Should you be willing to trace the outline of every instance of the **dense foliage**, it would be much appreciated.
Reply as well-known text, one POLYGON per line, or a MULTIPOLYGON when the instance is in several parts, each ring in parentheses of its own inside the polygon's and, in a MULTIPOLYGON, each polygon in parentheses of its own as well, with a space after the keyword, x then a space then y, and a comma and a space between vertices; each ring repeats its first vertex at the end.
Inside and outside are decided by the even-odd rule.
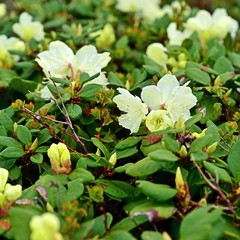
POLYGON ((201 10, 192 2, 179 2, 160 4, 158 0, 94 0, 44 1, 19 0, 8 1, 8 5, 0 4, 0 156, 0 234, 3 238, 20 240, 95 239, 115 240, 120 239, 162 239, 201 240, 224 239, 235 240, 240 239, 240 139, 238 135, 240 126, 240 43, 237 14, 238 1, 229 3, 229 9, 214 9, 209 6, 208 11, 201 10))

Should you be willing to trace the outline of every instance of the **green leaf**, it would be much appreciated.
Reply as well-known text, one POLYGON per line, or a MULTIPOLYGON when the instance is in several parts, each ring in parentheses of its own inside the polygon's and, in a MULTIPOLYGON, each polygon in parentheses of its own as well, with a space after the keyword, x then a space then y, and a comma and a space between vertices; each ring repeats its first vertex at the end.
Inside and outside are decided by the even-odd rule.
POLYGON ((0 156, 4 157, 5 158, 16 158, 16 159, 21 157, 25 155, 25 151, 23 149, 16 147, 9 147, 5 148, 1 153, 0 151, 0 156))
POLYGON ((118 78, 114 72, 109 72, 108 75, 108 80, 111 85, 113 85, 125 88, 125 86, 122 81, 118 78))
POLYGON ((144 231, 141 235, 141 239, 144 240, 164 240, 164 239, 161 233, 152 231, 144 231))
POLYGON ((186 71, 186 76, 191 80, 202 84, 205 85, 209 86, 211 82, 211 80, 209 74, 197 68, 187 68, 186 71))
POLYGON ((80 179, 75 179, 77 180, 69 181, 67 184, 67 190, 68 190, 66 194, 64 196, 64 202, 70 201, 68 202, 70 202, 76 199, 77 199, 83 194, 84 190, 84 186, 80 179))
POLYGON ((178 141, 177 140, 167 136, 166 136, 161 140, 164 142, 167 149, 168 150, 172 152, 178 153, 177 152, 179 151, 180 147, 180 145, 178 141))
POLYGON ((151 174, 156 172, 161 169, 161 164, 158 162, 153 160, 148 157, 145 158, 132 165, 128 168, 127 167, 126 174, 127 174, 134 177, 138 177, 147 176, 151 174))
POLYGON ((110 153, 106 146, 98 139, 94 137, 92 137, 91 140, 94 145, 101 150, 104 155, 107 161, 108 160, 109 160, 111 155, 110 154, 110 153))
POLYGON ((80 106, 77 104, 66 104, 66 108, 70 118, 73 120, 75 120, 79 118, 82 114, 82 110, 80 106))
POLYGON ((16 91, 24 94, 28 93, 28 91, 32 91, 31 92, 35 90, 37 86, 37 83, 33 81, 27 80, 22 79, 18 77, 14 77, 16 78, 12 78, 10 82, 9 86, 16 91))
POLYGON ((75 169, 74 169, 72 173, 69 175, 69 179, 71 180, 82 179, 80 180, 84 183, 88 183, 91 182, 95 180, 95 178, 91 172, 83 168, 77 168, 75 169))
POLYGON ((20 143, 13 138, 5 136, 0 136, 0 146, 4 146, 21 148, 22 146, 20 143))
POLYGON ((124 149, 125 150, 117 150, 116 149, 117 159, 121 159, 126 158, 132 156, 137 153, 138 153, 139 150, 138 150, 136 146, 133 147, 124 149))
POLYGON ((233 65, 234 66, 238 68, 240 68, 240 55, 237 53, 233 52, 229 52, 228 55, 229 60, 230 60, 233 65))
POLYGON ((161 150, 157 150, 148 154, 148 157, 153 160, 156 161, 168 161, 173 162, 178 161, 179 158, 174 154, 170 151, 162 149, 161 150))
POLYGON ((236 180, 239 181, 240 179, 240 161, 239 157, 240 149, 240 138, 238 135, 238 138, 235 144, 230 151, 227 160, 229 167, 230 170, 236 180))
POLYGON ((217 177, 221 180, 226 182, 228 183, 232 183, 231 177, 230 176, 226 170, 217 166, 212 163, 208 162, 205 161, 204 163, 204 167, 209 171, 212 176, 216 178, 217 177))
POLYGON ((204 207, 198 208, 192 211, 188 214, 186 216, 183 220, 183 221, 180 227, 180 239, 183 240, 205 240, 220 239, 223 234, 224 228, 224 221, 221 215, 222 214, 222 210, 218 208, 219 209, 211 209, 211 206, 206 206, 208 207, 204 207))
POLYGON ((122 230, 130 231, 135 228, 139 225, 143 223, 148 221, 147 217, 145 216, 136 216, 132 218, 128 217, 124 218, 118 222, 113 226, 112 225, 111 231, 122 230))
POLYGON ((11 118, 6 114, 5 114, 3 110, 0 110, 0 124, 5 127, 8 131, 13 132, 13 122, 11 118))
POLYGON ((140 180, 135 182, 138 184, 138 187, 144 195, 158 201, 166 201, 171 199, 177 194, 177 190, 175 189, 170 188, 168 185, 151 183, 152 182, 140 180))
POLYGON ((222 56, 218 58, 213 67, 219 74, 227 72, 233 72, 234 70, 234 69, 231 62, 230 63, 229 59, 224 56, 222 56))
POLYGON ((189 151, 191 153, 196 152, 203 149, 205 147, 210 144, 212 139, 211 136, 207 135, 203 136, 205 137, 201 137, 194 140, 191 144, 189 151))
POLYGON ((138 137, 133 136, 129 137, 117 143, 118 144, 114 147, 119 150, 124 150, 124 149, 133 147, 138 143, 141 141, 142 137, 138 137))
POLYGON ((33 155, 30 157, 30 160, 34 163, 35 163, 39 164, 43 162, 43 154, 41 153, 37 153, 33 155))
POLYGON ((83 99, 91 101, 95 100, 95 95, 102 87, 102 85, 94 84, 89 84, 85 86, 80 90, 80 92, 79 93, 81 98, 85 98, 83 99))
POLYGON ((198 150, 190 154, 191 158, 191 160, 196 161, 202 161, 208 159, 208 155, 207 153, 202 151, 203 150, 198 150))
POLYGON ((131 234, 126 231, 122 230, 119 230, 115 231, 111 231, 110 234, 109 234, 105 237, 101 239, 104 240, 127 240, 125 239, 130 240, 136 240, 136 238, 131 235, 131 234))
POLYGON ((18 138, 22 143, 26 144, 30 144, 32 141, 32 135, 30 131, 27 127, 22 125, 18 125, 17 127, 17 131, 16 133, 18 138))
POLYGON ((30 240, 30 235, 31 231, 30 230, 29 223, 33 216, 38 215, 43 211, 39 208, 31 206, 16 206, 18 207, 13 207, 10 211, 10 220, 12 229, 12 233, 14 237, 15 240, 30 240))
POLYGON ((201 117, 202 119, 202 114, 200 113, 198 114, 197 114, 192 117, 185 122, 185 125, 186 129, 189 128, 197 122, 200 121, 201 117))

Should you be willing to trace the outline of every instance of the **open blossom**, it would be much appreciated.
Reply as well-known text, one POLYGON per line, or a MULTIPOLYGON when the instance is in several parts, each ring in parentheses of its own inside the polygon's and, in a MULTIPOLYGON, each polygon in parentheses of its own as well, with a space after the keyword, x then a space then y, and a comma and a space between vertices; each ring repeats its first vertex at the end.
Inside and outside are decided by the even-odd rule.
POLYGON ((207 41, 208 40, 214 37, 220 37, 218 38, 223 39, 228 35, 226 34, 230 33, 231 37, 234 38, 238 29, 238 22, 234 19, 227 15, 227 13, 226 9, 216 9, 213 13, 212 15, 208 12, 205 10, 200 10, 195 17, 189 18, 186 23, 186 28, 191 30, 194 31, 198 32, 199 36, 205 40, 207 41))
POLYGON ((31 240, 62 240, 64 239, 62 235, 59 233, 60 227, 60 222, 59 220, 54 214, 50 213, 43 213, 42 215, 38 216, 33 216, 30 222, 31 236, 31 240))
POLYGON ((158 18, 160 18, 164 15, 164 11, 159 7, 160 1, 161 0, 127 0, 129 1, 123 0, 117 0, 117 3, 116 8, 123 12, 134 12, 137 19, 142 18, 143 18, 151 22, 158 18))
POLYGON ((177 29, 177 24, 175 22, 171 22, 173 23, 170 23, 167 29, 167 33, 169 40, 169 44, 172 45, 176 45, 180 46, 184 40, 190 37, 193 31, 189 29, 185 29, 184 31, 181 31, 177 29))
POLYGON ((173 122, 171 118, 169 116, 167 111, 165 110, 153 110, 147 115, 146 120, 146 126, 149 130, 151 132, 160 131, 158 130, 163 130, 169 127, 173 127, 173 122))
POLYGON ((141 100, 139 97, 131 95, 126 89, 118 88, 120 95, 115 96, 113 99, 119 109, 125 113, 119 117, 119 124, 125 128, 129 129, 131 133, 135 133, 138 131, 141 124, 144 120, 148 130, 152 132, 164 129, 168 127, 173 127, 175 122, 177 122, 180 118, 184 121, 190 118, 190 113, 189 109, 196 105, 197 99, 192 93, 191 88, 187 87, 188 82, 182 86, 180 86, 178 81, 174 75, 167 74, 158 81, 157 86, 148 86, 143 88, 141 94, 141 100))
POLYGON ((138 131, 141 124, 145 117, 148 112, 148 109, 146 104, 142 103, 141 99, 138 97, 131 94, 126 90, 122 88, 118 88, 119 93, 121 94, 116 96, 112 99, 117 105, 118 108, 125 113, 119 117, 119 124, 125 128, 130 129, 131 133, 135 133, 138 131))
POLYGON ((19 23, 15 23, 13 26, 13 31, 21 37, 19 38, 21 38, 26 41, 30 41, 32 39, 39 41, 43 40, 44 38, 45 32, 44 34, 43 25, 38 21, 32 21, 32 16, 27 13, 28 12, 24 12, 20 15, 19 19, 19 23))
POLYGON ((188 82, 184 86, 180 86, 178 80, 174 75, 167 74, 159 80, 156 86, 150 86, 144 87, 141 93, 141 99, 147 104, 150 109, 154 110, 163 109, 168 111, 173 121, 176 122, 181 115, 186 121, 190 117, 190 113, 189 109, 196 105, 197 99, 192 93, 191 88, 187 87, 188 82))
POLYGON ((153 60, 157 63, 163 66, 165 66, 167 64, 168 60, 168 55, 166 54, 167 50, 161 43, 152 43, 147 47, 146 52, 147 56, 153 60))
POLYGON ((42 67, 43 71, 47 78, 54 77, 61 77, 59 78, 71 77, 75 78, 78 72, 85 72, 92 76, 95 74, 100 73, 98 77, 87 83, 92 83, 99 84, 105 86, 108 84, 107 79, 102 71, 102 68, 106 67, 110 60, 110 52, 98 53, 96 48, 92 45, 88 45, 84 46, 77 51, 76 54, 64 43, 60 41, 52 41, 49 46, 49 50, 44 51, 38 54, 38 58, 35 59, 38 64, 42 67))

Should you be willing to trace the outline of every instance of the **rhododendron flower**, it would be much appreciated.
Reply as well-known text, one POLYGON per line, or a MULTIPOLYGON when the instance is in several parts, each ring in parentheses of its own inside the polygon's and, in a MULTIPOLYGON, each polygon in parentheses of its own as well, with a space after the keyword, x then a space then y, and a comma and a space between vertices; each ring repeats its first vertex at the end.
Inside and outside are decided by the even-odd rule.
POLYGON ((163 130, 169 127, 173 127, 173 122, 168 113, 166 110, 153 110, 147 115, 146 120, 146 126, 149 130, 151 132, 160 131, 158 130, 163 130))
POLYGON ((62 240, 64 239, 62 235, 59 233, 60 227, 60 222, 59 220, 54 214, 50 213, 44 213, 40 216, 33 216, 30 222, 31 236, 31 240, 62 240))
POLYGON ((127 0, 129 1, 123 0, 117 0, 117 3, 116 8, 123 12, 134 12, 137 19, 142 18, 143 18, 151 22, 157 18, 159 18, 163 16, 164 12, 159 6, 160 2, 160 0, 127 0))
POLYGON ((227 13, 226 9, 216 9, 213 13, 212 15, 208 12, 205 10, 200 10, 195 17, 189 18, 186 23, 186 28, 190 29, 190 30, 198 32, 199 36, 205 40, 207 41, 208 40, 214 37, 220 37, 218 38, 223 39, 228 35, 226 34, 230 33, 231 37, 234 38, 239 27, 238 22, 234 19, 227 15, 227 13))
POLYGON ((168 39, 169 37, 169 44, 172 45, 176 45, 180 46, 184 40, 190 37, 192 33, 192 31, 188 29, 186 29, 183 31, 177 30, 177 24, 175 22, 171 22, 173 23, 170 23, 167 29, 168 39))
POLYGON ((0 18, 2 18, 6 15, 7 9, 6 4, 4 3, 0 3, 0 18))
POLYGON ((125 113, 119 117, 119 124, 125 128, 130 129, 131 133, 135 133, 138 131, 141 124, 145 117, 148 112, 148 109, 146 104, 142 103, 141 99, 138 97, 131 94, 126 90, 122 88, 118 88, 119 93, 121 94, 116 96, 112 99, 117 105, 118 108, 125 113))
POLYGON ((161 43, 152 43, 147 47, 146 52, 147 56, 153 60, 157 63, 163 66, 167 64, 168 60, 168 55, 166 54, 167 50, 161 43))
POLYGON ((115 96, 112 100, 116 103, 118 108, 125 113, 119 117, 119 124, 125 128, 129 129, 133 133, 137 132, 143 120, 146 120, 146 126, 151 132, 160 130, 169 127, 173 127, 175 122, 177 122, 181 118, 184 122, 190 117, 190 113, 189 109, 196 105, 197 100, 195 96, 192 94, 192 90, 187 86, 188 83, 182 86, 180 86, 178 81, 174 75, 167 74, 158 81, 157 86, 148 86, 143 88, 141 94, 141 100, 139 97, 131 95, 126 89, 118 88, 120 95, 115 96))
POLYGON ((164 109, 168 111, 174 123, 178 120, 180 116, 183 116, 184 120, 186 120, 190 117, 190 113, 189 109, 196 105, 197 99, 192 93, 191 88, 187 87, 188 82, 184 86, 180 86, 178 80, 174 75, 167 74, 159 80, 156 86, 148 86, 143 88, 141 94, 141 99, 147 104, 149 108, 153 110, 164 109))
POLYGON ((44 34, 43 25, 38 21, 32 21, 32 16, 27 13, 28 12, 24 12, 20 15, 19 19, 19 23, 15 23, 13 26, 13 31, 22 38, 22 39, 26 41, 30 41, 32 39, 39 41, 43 40, 44 38, 45 32, 44 34))
POLYGON ((77 68, 75 55, 74 54, 71 48, 70 48, 64 43, 60 41, 52 41, 49 46, 49 50, 44 51, 36 56, 39 58, 35 59, 38 64, 43 68, 43 71, 47 78, 54 77, 62 77, 71 76, 71 70, 76 71, 77 68))
POLYGON ((87 83, 92 83, 99 84, 105 86, 109 83, 108 82, 103 72, 101 72, 102 68, 106 67, 110 60, 110 52, 98 53, 96 48, 92 45, 88 45, 84 46, 78 50, 76 54, 74 54, 71 48, 70 48, 64 43, 60 41, 54 41, 49 44, 49 49, 37 55, 39 57, 35 59, 42 68, 47 78, 54 77, 61 77, 63 78, 72 76, 73 80, 79 72, 85 72, 92 76, 95 74, 100 73, 98 77, 87 83))

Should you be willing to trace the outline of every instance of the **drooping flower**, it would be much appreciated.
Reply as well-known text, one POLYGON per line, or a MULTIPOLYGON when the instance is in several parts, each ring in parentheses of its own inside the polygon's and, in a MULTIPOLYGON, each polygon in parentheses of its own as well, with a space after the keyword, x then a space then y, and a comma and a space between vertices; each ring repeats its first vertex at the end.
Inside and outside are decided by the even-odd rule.
POLYGON ((24 40, 27 41, 31 41, 29 40, 33 39, 37 41, 40 41, 44 39, 44 35, 45 35, 44 31, 43 26, 39 21, 32 21, 32 16, 27 13, 28 12, 24 12, 20 15, 19 19, 19 23, 15 23, 13 26, 13 31, 18 35, 24 40))
POLYGON ((119 93, 121 94, 116 96, 112 99, 117 105, 118 108, 125 113, 119 117, 119 124, 125 128, 130 129, 131 133, 135 133, 138 131, 141 124, 145 117, 148 112, 148 109, 146 104, 142 102, 140 98, 136 96, 134 96, 126 90, 122 88, 118 88, 119 93))
POLYGON ((60 222, 59 220, 54 214, 50 213, 43 213, 42 215, 38 216, 33 216, 30 222, 31 235, 30 236, 31 240, 43 240, 41 239, 50 240, 62 240, 64 239, 62 235, 59 233, 60 227, 60 222))
POLYGON ((147 47, 146 52, 147 56, 153 60, 157 63, 163 66, 165 66, 167 64, 168 60, 168 55, 166 54, 167 50, 161 43, 152 43, 147 47))
POLYGON ((171 45, 175 45, 180 46, 184 40, 190 37, 193 31, 189 29, 185 29, 184 31, 181 31, 177 29, 177 24, 175 22, 171 22, 173 23, 170 23, 167 29, 167 33, 169 40, 169 44, 171 45))
POLYGON ((163 109, 168 111, 174 123, 178 120, 180 116, 183 116, 184 120, 186 120, 190 117, 190 113, 189 109, 196 105, 197 99, 192 93, 191 88, 187 87, 188 82, 184 86, 180 86, 178 81, 174 75, 167 74, 158 81, 157 86, 148 86, 143 88, 141 94, 141 99, 147 104, 150 109, 154 110, 163 109))
POLYGON ((147 115, 146 120, 146 126, 150 132, 154 132, 156 131, 163 130, 169 127, 173 127, 173 122, 168 113, 166 110, 153 110, 147 115))
POLYGON ((218 38, 223 39, 228 35, 226 34, 230 33, 231 37, 234 38, 239 27, 238 22, 234 19, 227 15, 227 13, 226 9, 216 9, 213 13, 212 15, 208 12, 205 10, 200 10, 195 17, 192 17, 187 20, 186 24, 186 28, 191 30, 194 31, 198 32, 200 38, 202 38, 206 41, 214 37, 220 37, 218 38))

